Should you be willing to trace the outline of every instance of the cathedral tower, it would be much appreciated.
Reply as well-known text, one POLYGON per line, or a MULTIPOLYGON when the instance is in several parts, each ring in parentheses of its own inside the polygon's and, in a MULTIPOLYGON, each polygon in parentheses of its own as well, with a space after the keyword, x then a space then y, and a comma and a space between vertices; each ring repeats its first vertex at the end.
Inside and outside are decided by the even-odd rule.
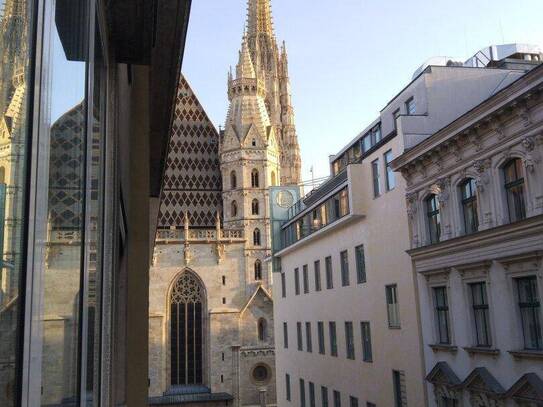
POLYGON ((230 104, 220 150, 221 169, 223 181, 223 191, 224 223, 225 228, 243 229, 246 237, 246 255, 248 272, 256 277, 248 276, 248 280, 263 281, 265 286, 271 283, 269 273, 263 270, 264 260, 270 253, 269 191, 269 187, 277 185, 281 175, 279 148, 274 127, 271 123, 265 103, 266 88, 263 78, 257 76, 248 45, 247 36, 244 36, 242 47, 239 56, 235 77, 230 72, 228 80, 228 93, 230 104))
POLYGON ((279 49, 273 29, 273 24, 271 11, 270 0, 248 0, 247 41, 256 76, 264 85, 264 101, 271 125, 274 129, 279 145, 281 173, 280 185, 297 185, 300 181, 301 162, 300 151, 296 132, 294 112, 291 103, 290 82, 288 70, 288 58, 285 44, 279 49))

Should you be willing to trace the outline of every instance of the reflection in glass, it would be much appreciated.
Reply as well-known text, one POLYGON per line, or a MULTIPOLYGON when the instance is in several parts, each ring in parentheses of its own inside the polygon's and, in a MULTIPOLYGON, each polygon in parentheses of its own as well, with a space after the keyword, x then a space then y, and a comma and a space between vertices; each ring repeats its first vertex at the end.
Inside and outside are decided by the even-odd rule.
POLYGON ((0 406, 5 407, 15 406, 18 396, 16 390, 19 370, 18 361, 19 354, 21 306, 23 299, 21 294, 23 258, 22 253, 22 229, 24 225, 24 212, 26 144, 29 137, 28 112, 30 67, 31 33, 32 2, 24 0, 0 0, 0 183, 0 406))
POLYGON ((54 12, 54 18, 51 23, 50 80, 47 90, 50 107, 50 146, 48 216, 48 233, 46 247, 42 319, 43 335, 42 380, 41 405, 61 405, 75 402, 79 397, 79 371, 81 351, 79 337, 81 323, 79 310, 83 301, 80 294, 83 253, 82 240, 84 236, 85 182, 87 106, 86 99, 87 19, 88 9, 85 1, 57 1, 54 12))

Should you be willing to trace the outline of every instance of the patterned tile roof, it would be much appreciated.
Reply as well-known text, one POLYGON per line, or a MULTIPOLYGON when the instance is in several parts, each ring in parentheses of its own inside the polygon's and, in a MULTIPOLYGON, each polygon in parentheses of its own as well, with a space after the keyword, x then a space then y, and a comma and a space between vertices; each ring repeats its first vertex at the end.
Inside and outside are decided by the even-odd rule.
POLYGON ((219 136, 217 131, 185 78, 181 76, 174 113, 169 150, 162 187, 161 201, 158 224, 158 228, 182 227, 185 210, 189 213, 190 227, 214 227, 217 211, 222 212, 222 201, 221 194, 222 184, 219 163, 219 136))

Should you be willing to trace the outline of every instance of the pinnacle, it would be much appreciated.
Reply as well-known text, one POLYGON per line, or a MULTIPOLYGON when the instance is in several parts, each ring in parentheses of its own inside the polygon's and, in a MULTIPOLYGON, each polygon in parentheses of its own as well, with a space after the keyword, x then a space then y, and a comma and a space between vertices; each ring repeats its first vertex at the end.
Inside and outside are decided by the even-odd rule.
POLYGON ((248 44, 247 40, 247 36, 244 36, 242 47, 239 57, 239 61, 237 67, 237 74, 236 79, 248 78, 256 78, 256 76, 253 63, 252 62, 248 44))

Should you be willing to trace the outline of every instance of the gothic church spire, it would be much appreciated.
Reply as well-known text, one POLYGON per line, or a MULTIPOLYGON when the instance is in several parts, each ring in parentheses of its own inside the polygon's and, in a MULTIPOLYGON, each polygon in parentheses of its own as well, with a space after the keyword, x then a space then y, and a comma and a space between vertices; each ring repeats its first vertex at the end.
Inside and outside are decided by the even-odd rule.
POLYGON ((248 0, 248 20, 247 27, 249 36, 253 36, 258 34, 263 33, 273 36, 273 23, 271 11, 270 0, 248 0))

